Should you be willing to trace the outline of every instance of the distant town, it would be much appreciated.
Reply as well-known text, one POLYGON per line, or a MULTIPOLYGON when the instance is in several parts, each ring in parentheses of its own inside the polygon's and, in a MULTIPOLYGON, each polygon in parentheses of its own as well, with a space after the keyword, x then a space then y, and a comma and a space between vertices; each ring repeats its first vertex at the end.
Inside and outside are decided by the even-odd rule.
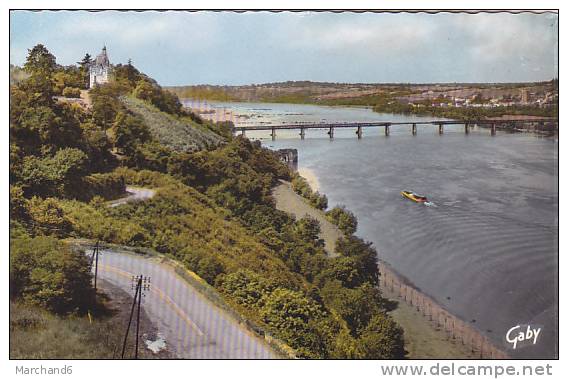
POLYGON ((183 98, 195 98, 222 101, 255 101, 305 103, 317 103, 333 105, 364 105, 375 106, 378 100, 387 99, 391 104, 395 102, 415 108, 428 107, 457 107, 494 108, 503 107, 526 106, 544 108, 556 105, 558 101, 558 79, 546 82, 530 83, 459 84, 358 84, 324 83, 305 81, 290 81, 286 82, 235 86, 198 85, 190 86, 176 86, 167 88, 183 98))

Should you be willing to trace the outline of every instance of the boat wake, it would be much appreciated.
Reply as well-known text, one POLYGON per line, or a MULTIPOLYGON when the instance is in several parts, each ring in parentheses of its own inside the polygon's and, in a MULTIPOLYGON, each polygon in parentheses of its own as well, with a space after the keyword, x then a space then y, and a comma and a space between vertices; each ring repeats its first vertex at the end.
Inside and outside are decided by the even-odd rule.
POLYGON ((425 202, 423 203, 425 206, 432 207, 437 207, 437 205, 435 203, 431 202, 425 202))

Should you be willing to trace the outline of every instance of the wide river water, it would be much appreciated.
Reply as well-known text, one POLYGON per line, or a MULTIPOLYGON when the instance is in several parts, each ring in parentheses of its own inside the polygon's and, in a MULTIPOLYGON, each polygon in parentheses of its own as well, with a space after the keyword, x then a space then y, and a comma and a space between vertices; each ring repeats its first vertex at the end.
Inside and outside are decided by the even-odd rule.
MULTIPOLYGON (((267 132, 246 132, 249 139, 260 138, 271 149, 294 148, 299 151, 299 166, 310 170, 317 176, 321 191, 328 196, 330 205, 344 204, 357 215, 359 222, 357 235, 374 243, 381 258, 422 291, 434 298, 451 312, 471 324, 494 341, 497 347, 506 348, 505 335, 511 327, 526 324, 543 328, 536 344, 509 351, 510 356, 522 358, 552 358, 557 356, 558 292, 558 143, 557 138, 499 132, 493 138, 487 129, 475 127, 467 136, 461 126, 446 126, 443 135, 438 135, 437 127, 419 126, 417 136, 412 136, 409 126, 393 127, 388 138, 382 128, 365 128, 362 139, 357 139, 354 129, 336 130, 334 139, 330 140, 325 130, 307 130, 306 139, 301 141, 297 131, 279 133, 273 142, 267 132), (403 199, 399 193, 403 188, 427 195, 433 206, 425 206, 403 199)), ((374 113, 369 109, 305 105, 242 103, 211 103, 209 109, 229 111, 239 127, 252 124, 312 121, 389 121, 431 120, 431 117, 414 117, 374 113)))

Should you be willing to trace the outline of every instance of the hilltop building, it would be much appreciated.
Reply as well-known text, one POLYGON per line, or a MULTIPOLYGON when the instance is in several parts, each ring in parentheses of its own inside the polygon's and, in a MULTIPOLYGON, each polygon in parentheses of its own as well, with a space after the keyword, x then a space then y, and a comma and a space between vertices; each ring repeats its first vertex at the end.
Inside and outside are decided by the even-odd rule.
POLYGON ((107 53, 106 46, 104 46, 100 54, 96 57, 94 61, 89 68, 90 79, 89 84, 89 88, 92 88, 98 85, 108 83, 110 74, 110 70, 111 68, 107 53))

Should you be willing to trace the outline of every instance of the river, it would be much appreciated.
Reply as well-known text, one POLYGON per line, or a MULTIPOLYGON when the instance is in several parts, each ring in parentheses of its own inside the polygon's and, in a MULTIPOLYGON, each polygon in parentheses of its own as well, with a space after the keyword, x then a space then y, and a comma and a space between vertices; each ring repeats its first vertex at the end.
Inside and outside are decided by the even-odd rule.
MULTIPOLYGON (((511 356, 521 358, 555 358, 558 354, 558 143, 557 138, 499 132, 492 138, 489 130, 477 127, 466 136, 462 126, 447 126, 440 137, 435 126, 419 126, 417 136, 412 136, 409 126, 392 127, 390 137, 384 136, 383 128, 365 128, 362 139, 357 139, 353 129, 337 130, 331 141, 324 130, 308 130, 304 141, 300 140, 297 131, 279 133, 275 141, 270 140, 269 132, 247 132, 247 137, 261 139, 264 145, 272 149, 295 148, 299 153, 299 167, 310 169, 317 177, 321 191, 328 196, 330 205, 344 204, 357 215, 359 222, 357 235, 374 243, 381 257, 422 291, 434 298, 451 312, 466 321, 493 340, 496 346, 506 348, 505 336, 511 327, 526 324, 543 329, 536 344, 508 351, 511 356), (428 196, 433 206, 418 205, 402 198, 400 192, 405 188, 428 196)), ((305 105, 244 103, 211 103, 208 109, 221 110, 213 117, 233 119, 240 127, 252 124, 310 121, 426 121, 433 118, 373 113, 370 109, 305 105)))

